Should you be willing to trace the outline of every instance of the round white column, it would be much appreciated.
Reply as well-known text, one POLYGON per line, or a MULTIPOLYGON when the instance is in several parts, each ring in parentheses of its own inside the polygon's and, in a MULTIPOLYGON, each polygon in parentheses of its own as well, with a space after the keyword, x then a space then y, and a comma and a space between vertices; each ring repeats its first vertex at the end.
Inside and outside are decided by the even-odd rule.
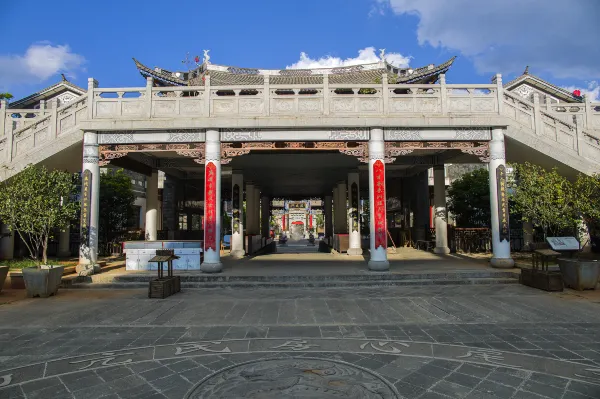
POLYGON ((221 148, 219 130, 209 129, 206 133, 205 156, 205 175, 204 230, 204 260, 200 268, 201 272, 213 273, 222 271, 222 265, 220 261, 221 201, 221 169, 220 158, 221 148))
POLYGON ((146 196, 145 232, 145 239, 148 241, 157 241, 158 209, 158 170, 153 170, 151 174, 147 179, 146 196))
POLYGON ((352 172, 348 174, 348 208, 349 206, 348 222, 349 242, 348 255, 358 256, 362 254, 360 224, 360 197, 359 174, 356 172, 352 172))
POLYGON ((441 254, 447 254, 451 252, 448 246, 447 229, 446 193, 445 184, 445 170, 444 165, 437 165, 433 167, 434 187, 434 221, 436 241, 436 245, 434 249, 434 253, 441 254))
POLYGON ((389 270, 389 263, 387 259, 387 231, 386 208, 385 181, 385 162, 384 133, 382 128, 372 128, 370 131, 370 139, 368 144, 369 160, 369 187, 370 209, 370 259, 368 265, 369 269, 375 271, 384 271, 389 270))
POLYGON ((70 226, 59 232, 58 248, 57 255, 59 257, 71 257, 70 246, 70 226))
MULTIPOLYGON (((490 262, 491 266, 497 268, 510 268, 514 267, 514 261, 511 257, 510 252, 510 239, 505 238, 500 241, 500 229, 501 227, 498 188, 497 170, 499 166, 505 167, 504 131, 500 128, 494 128, 492 131, 492 139, 489 144, 490 148, 489 176, 490 190, 491 221, 492 235, 493 256, 490 262)), ((506 221, 501 222, 508 229, 508 210, 505 215, 506 221)))
POLYGON ((241 258, 245 256, 244 244, 243 215, 244 215, 243 208, 243 194, 244 192, 243 177, 242 173, 233 173, 232 176, 232 226, 231 249, 231 256, 235 258, 241 258))
POLYGON ((95 271, 100 271, 97 265, 98 253, 99 200, 100 180, 98 137, 97 132, 92 132, 84 131, 83 146, 82 183, 81 214, 81 224, 80 228, 81 234, 79 262, 76 271, 81 274, 90 274, 95 271))

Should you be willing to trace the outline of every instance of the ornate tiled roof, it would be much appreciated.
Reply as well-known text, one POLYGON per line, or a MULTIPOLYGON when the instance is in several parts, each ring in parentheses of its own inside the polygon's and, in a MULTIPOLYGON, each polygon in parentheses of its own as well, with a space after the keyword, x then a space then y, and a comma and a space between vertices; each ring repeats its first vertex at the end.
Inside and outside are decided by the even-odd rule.
POLYGON ((573 94, 567 90, 558 86, 552 84, 534 75, 530 74, 527 67, 524 73, 518 77, 504 85, 504 89, 510 89, 516 87, 520 84, 527 83, 534 87, 546 92, 557 97, 566 102, 577 103, 583 102, 584 100, 573 96, 573 94))
POLYGON ((10 103, 8 108, 18 109, 22 108, 26 108, 32 104, 37 103, 41 100, 45 99, 53 95, 63 91, 68 90, 72 91, 80 95, 84 94, 87 90, 80 87, 68 81, 63 74, 63 79, 59 82, 58 82, 39 91, 16 101, 13 101, 10 103))
POLYGON ((159 68, 152 69, 140 63, 134 58, 137 68, 144 77, 153 77, 157 85, 166 86, 181 86, 185 85, 202 86, 206 75, 210 76, 211 86, 256 85, 263 85, 265 76, 269 76, 269 83, 277 85, 322 84, 324 75, 328 75, 330 84, 368 84, 380 81, 383 73, 388 73, 389 83, 429 83, 437 81, 439 75, 446 72, 454 62, 455 56, 437 67, 433 64, 416 69, 408 68, 398 68, 384 61, 374 63, 350 66, 330 68, 269 70, 250 68, 245 68, 204 63, 192 71, 184 72, 175 72, 159 68))

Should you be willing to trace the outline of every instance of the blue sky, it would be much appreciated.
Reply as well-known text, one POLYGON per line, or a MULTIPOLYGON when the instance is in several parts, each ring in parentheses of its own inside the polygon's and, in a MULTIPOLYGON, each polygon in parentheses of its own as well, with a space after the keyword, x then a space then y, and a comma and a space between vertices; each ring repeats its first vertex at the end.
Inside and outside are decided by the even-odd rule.
MULTIPOLYGON (((96 78, 102 87, 140 86, 144 84, 131 59, 135 57, 149 66, 183 70, 186 53, 202 56, 202 49, 210 49, 211 63, 266 68, 281 68, 298 63, 302 51, 314 62, 325 56, 334 58, 319 61, 324 64, 357 57, 360 51, 370 47, 385 48, 387 54, 396 53, 395 59, 409 63, 413 67, 442 62, 454 55, 459 57, 447 76, 449 83, 487 83, 495 72, 503 73, 505 82, 520 74, 528 64, 531 72, 562 86, 583 88, 596 98, 600 92, 597 82, 600 78, 600 48, 595 42, 600 35, 600 0, 350 0, 176 1, 42 1, 26 1, 13 1, 3 5, 0 17, 3 33, 0 43, 0 91, 9 91, 18 99, 58 81, 62 71, 76 84, 86 88, 88 76, 96 78)), ((369 51, 363 52, 363 57, 369 57, 369 51)))

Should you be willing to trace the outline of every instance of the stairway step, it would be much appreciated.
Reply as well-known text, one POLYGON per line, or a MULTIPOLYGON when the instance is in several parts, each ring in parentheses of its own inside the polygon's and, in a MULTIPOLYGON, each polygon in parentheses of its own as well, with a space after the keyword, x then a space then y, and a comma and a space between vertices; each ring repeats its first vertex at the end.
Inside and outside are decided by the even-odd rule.
MULTIPOLYGON (((186 282, 182 281, 181 285, 183 289, 241 288, 251 289, 256 288, 331 288, 360 287, 407 286, 448 285, 476 285, 517 284, 519 279, 511 278, 472 278, 470 279, 422 279, 400 280, 350 281, 345 280, 331 281, 276 282, 186 282)), ((149 282, 107 282, 103 283, 74 283, 64 288, 115 289, 147 288, 149 282)))

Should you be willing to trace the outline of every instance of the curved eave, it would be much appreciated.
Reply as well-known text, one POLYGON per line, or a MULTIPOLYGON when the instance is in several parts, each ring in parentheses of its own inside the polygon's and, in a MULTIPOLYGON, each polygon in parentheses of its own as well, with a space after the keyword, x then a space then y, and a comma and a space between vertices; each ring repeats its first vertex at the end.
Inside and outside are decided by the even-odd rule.
POLYGON ((170 71, 164 72, 158 72, 144 65, 134 58, 133 59, 137 68, 142 76, 145 78, 150 77, 162 83, 177 86, 184 86, 188 84, 185 80, 172 77, 170 71))
POLYGON ((448 71, 453 64, 457 56, 453 56, 452 58, 445 62, 441 64, 430 69, 426 67, 417 68, 413 74, 408 76, 400 77, 399 76, 398 83, 415 83, 422 80, 435 76, 437 81, 437 76, 448 71))

